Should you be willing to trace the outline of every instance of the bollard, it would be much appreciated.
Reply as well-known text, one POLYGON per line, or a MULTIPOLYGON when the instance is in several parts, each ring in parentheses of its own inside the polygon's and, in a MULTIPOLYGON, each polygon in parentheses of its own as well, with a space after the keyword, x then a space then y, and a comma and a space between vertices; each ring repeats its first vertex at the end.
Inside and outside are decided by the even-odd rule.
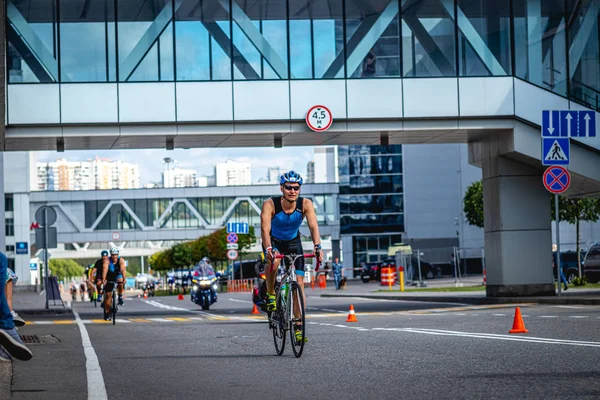
POLYGON ((404 292, 404 272, 402 267, 400 267, 399 270, 399 275, 400 291, 403 292, 404 292))

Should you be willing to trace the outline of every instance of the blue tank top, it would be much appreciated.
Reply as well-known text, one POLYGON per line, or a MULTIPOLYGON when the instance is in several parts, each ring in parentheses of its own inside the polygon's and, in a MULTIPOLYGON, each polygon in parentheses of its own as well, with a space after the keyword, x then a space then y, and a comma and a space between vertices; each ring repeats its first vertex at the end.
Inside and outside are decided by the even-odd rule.
POLYGON ((275 212, 271 222, 271 236, 278 240, 285 241, 292 240, 299 236, 299 229, 303 220, 303 198, 299 196, 296 202, 296 207, 291 214, 286 214, 281 205, 282 196, 272 198, 275 208, 275 212))
POLYGON ((119 257, 117 265, 113 264, 112 259, 109 259, 109 264, 108 271, 113 272, 120 272, 120 257, 119 257))

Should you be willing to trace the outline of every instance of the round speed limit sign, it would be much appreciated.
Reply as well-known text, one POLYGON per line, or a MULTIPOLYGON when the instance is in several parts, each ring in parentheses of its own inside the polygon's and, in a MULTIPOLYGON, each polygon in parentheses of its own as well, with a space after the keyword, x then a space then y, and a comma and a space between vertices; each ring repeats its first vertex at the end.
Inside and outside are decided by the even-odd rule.
POLYGON ((332 125, 333 119, 331 112, 327 107, 320 105, 316 105, 311 107, 306 116, 306 122, 310 129, 317 132, 321 132, 326 130, 332 125))

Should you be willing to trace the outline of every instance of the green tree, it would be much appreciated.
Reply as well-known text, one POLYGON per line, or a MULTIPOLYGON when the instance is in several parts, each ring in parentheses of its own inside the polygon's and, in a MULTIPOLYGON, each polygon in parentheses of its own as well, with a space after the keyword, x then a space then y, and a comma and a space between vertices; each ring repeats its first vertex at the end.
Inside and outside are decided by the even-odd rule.
POLYGON ((192 242, 183 242, 185 243, 180 243, 172 247, 173 256, 173 262, 174 266, 181 268, 187 268, 194 263, 192 256, 193 252, 192 251, 192 242))
POLYGON ((469 224, 480 228, 484 228, 484 210, 482 181, 475 181, 466 190, 463 201, 463 209, 466 218, 469 224))
MULTIPOLYGON (((600 199, 590 198, 570 198, 559 196, 559 216, 561 221, 565 221, 576 226, 576 249, 578 264, 578 274, 581 279, 582 276, 580 246, 580 221, 591 222, 597 222, 600 217, 600 199)), ((550 195, 551 200, 552 220, 556 221, 555 210, 554 196, 550 195)))
POLYGON ((65 278, 78 277, 82 277, 84 273, 84 268, 75 261, 70 259, 50 259, 49 266, 52 275, 57 276, 59 280, 64 280, 65 278))

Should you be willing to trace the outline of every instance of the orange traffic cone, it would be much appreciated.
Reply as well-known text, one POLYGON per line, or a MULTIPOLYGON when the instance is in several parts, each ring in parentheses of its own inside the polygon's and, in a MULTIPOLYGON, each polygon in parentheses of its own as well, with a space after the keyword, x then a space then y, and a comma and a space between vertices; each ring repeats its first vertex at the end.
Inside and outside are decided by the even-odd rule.
POLYGON ((355 311, 353 305, 350 305, 350 308, 348 317, 346 321, 347 322, 358 322, 357 317, 356 319, 355 311))
POLYGON ((184 300, 184 295, 183 294, 179 294, 178 296, 178 300, 184 300))
POLYGON ((520 309, 521 308, 517 307, 515 313, 514 321, 513 324, 513 328, 508 332, 511 333, 528 333, 528 330, 525 328, 523 320, 520 309))
POLYGON ((256 304, 254 304, 253 309, 251 313, 252 314, 260 314, 260 311, 258 309, 256 304))
POLYGON ((146 299, 148 298, 147 294, 145 293, 144 292, 143 298, 146 299))

